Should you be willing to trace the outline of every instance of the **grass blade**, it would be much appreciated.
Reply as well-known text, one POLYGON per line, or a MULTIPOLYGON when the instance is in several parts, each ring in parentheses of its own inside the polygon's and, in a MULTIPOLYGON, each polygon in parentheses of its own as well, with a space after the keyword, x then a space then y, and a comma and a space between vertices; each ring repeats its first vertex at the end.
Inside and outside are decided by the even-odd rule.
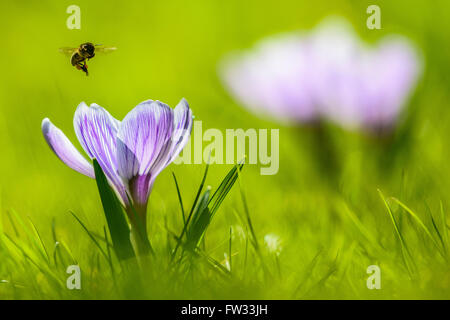
POLYGON ((446 222, 446 213, 445 213, 442 201, 440 203, 440 209, 442 225, 442 236, 444 244, 445 244, 444 249, 447 253, 449 248, 449 243, 448 232, 446 222))
POLYGON ((386 199, 382 193, 378 188, 378 192, 380 196, 386 207, 392 222, 396 233, 399 239, 401 245, 402 251, 402 256, 406 267, 411 277, 412 277, 412 269, 408 260, 412 259, 410 254, 403 237, 398 226, 398 224, 386 199))
POLYGON ((108 256, 101 246, 100 245, 94 236, 85 225, 77 216, 74 212, 70 211, 70 212, 73 216, 78 222, 86 232, 91 239, 98 248, 107 261, 108 259, 109 261, 108 256))
POLYGON ((212 214, 214 214, 220 206, 223 201, 233 186, 237 179, 240 171, 243 167, 243 163, 239 163, 232 168, 225 177, 211 198, 210 203, 212 203, 211 210, 212 214))
POLYGON ((179 237, 178 236, 179 241, 177 241, 177 243, 175 247, 171 257, 172 262, 181 244, 182 239, 186 232, 191 219, 193 214, 204 185, 205 183, 209 167, 209 165, 207 162, 206 166, 205 171, 203 176, 198 190, 192 206, 189 214, 185 222, 181 233, 179 237))
POLYGON ((30 217, 28 217, 28 219, 33 228, 34 231, 42 249, 45 254, 46 258, 47 258, 47 262, 50 263, 50 259, 49 255, 42 238, 37 228, 33 222, 32 221, 30 217))
MULTIPOLYGON (((424 231, 431 240, 443 257, 445 257, 442 251, 441 252, 441 248, 429 230, 418 216, 408 207, 402 202, 396 198, 392 197, 391 199, 394 201, 404 209, 407 213, 411 215, 418 224, 424 231)), ((437 231, 437 232, 440 237, 439 231, 437 231)), ((431 217, 433 221, 433 217, 431 215, 431 217)), ((434 220, 433 223, 434 225, 434 220)))
POLYGON ((210 196, 210 188, 210 186, 201 197, 198 205, 194 211, 193 217, 190 223, 186 232, 186 238, 187 236, 186 245, 187 249, 192 250, 196 248, 199 244, 203 237, 212 219, 212 215, 208 207, 209 200, 210 196))
MULTIPOLYGON (((26 225, 24 221, 20 216, 15 210, 11 210, 11 212, 14 217, 10 216, 11 224, 15 220, 20 226, 25 233, 28 238, 37 249, 43 259, 47 261, 47 263, 49 262, 49 258, 47 253, 45 247, 41 241, 40 237, 36 231, 36 230, 31 229, 26 225)), ((31 222, 30 224, 34 227, 34 226, 31 222)))
POLYGON ((180 205, 183 221, 184 225, 186 222, 186 220, 185 213, 181 196, 181 194, 177 180, 175 175, 173 171, 172 173, 174 180, 177 192, 178 198, 180 205))

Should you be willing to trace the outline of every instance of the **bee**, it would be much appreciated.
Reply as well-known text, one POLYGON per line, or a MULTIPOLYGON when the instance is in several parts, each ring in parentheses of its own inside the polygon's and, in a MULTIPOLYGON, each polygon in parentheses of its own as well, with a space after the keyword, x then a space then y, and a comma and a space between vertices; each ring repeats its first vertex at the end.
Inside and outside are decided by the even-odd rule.
POLYGON ((95 53, 99 52, 104 53, 108 53, 117 49, 114 47, 108 47, 100 45, 95 45, 91 42, 87 42, 82 44, 77 48, 63 47, 59 49, 60 52, 71 56, 71 64, 79 70, 81 70, 86 73, 86 76, 88 76, 88 67, 86 61, 92 59, 95 55, 95 53))

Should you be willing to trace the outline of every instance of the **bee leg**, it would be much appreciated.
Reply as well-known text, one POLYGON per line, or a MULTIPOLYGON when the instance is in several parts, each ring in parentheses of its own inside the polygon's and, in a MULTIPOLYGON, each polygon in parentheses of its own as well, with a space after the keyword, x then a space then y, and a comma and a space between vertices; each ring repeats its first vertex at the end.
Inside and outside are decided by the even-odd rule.
POLYGON ((86 60, 84 61, 83 70, 86 74, 87 77, 88 75, 88 71, 87 67, 86 60))
POLYGON ((86 73, 87 76, 88 74, 88 72, 86 63, 84 60, 84 63, 80 62, 75 65, 78 70, 81 70, 86 73))

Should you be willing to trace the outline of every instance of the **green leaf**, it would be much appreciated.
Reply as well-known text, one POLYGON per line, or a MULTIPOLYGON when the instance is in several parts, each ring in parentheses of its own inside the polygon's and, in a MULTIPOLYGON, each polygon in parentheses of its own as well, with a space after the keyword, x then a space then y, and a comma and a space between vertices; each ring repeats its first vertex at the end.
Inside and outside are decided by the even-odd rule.
POLYGON ((184 235, 185 235, 189 225, 195 209, 197 207, 197 203, 203 189, 206 179, 209 167, 209 164, 207 163, 204 174, 203 176, 199 187, 194 201, 188 216, 184 223, 182 231, 179 237, 178 236, 178 241, 172 253, 171 258, 172 262, 181 244, 184 235))
POLYGON ((239 174, 243 167, 243 163, 239 163, 232 168, 225 177, 211 198, 210 202, 211 206, 210 208, 212 216, 216 212, 238 178, 239 174))
POLYGON ((184 208, 183 204, 179 187, 176 177, 174 172, 172 172, 172 173, 174 180, 177 192, 178 198, 180 205, 183 221, 184 225, 186 223, 186 219, 185 215, 184 208))
POLYGON ((210 197, 210 187, 207 188, 198 202, 193 215, 192 220, 187 231, 188 238, 187 243, 187 248, 197 247, 204 236, 215 214, 226 197, 232 188, 238 177, 239 173, 243 166, 241 162, 233 167, 224 178, 218 188, 214 193, 212 197, 210 197))
POLYGON ((192 220, 186 233, 187 237, 187 248, 191 250, 198 246, 206 231, 210 223, 212 218, 212 214, 208 207, 210 192, 209 186, 208 188, 201 197, 196 208, 193 215, 192 220))
MULTIPOLYGON (((197 192, 193 205, 185 222, 180 236, 176 237, 177 243, 172 255, 172 260, 183 240, 183 236, 186 236, 186 240, 183 244, 183 248, 191 251, 197 249, 207 230, 216 212, 238 178, 239 172, 243 168, 243 163, 239 163, 232 168, 224 178, 217 189, 211 197, 211 187, 208 187, 204 193, 202 193, 208 171, 209 165, 207 164, 202 180, 197 192)), ((181 196, 179 192, 179 197, 181 200, 181 196)))
POLYGON ((130 229, 126 220, 123 209, 116 195, 109 185, 106 177, 97 161, 94 159, 93 163, 97 185, 101 200, 108 226, 114 250, 119 260, 127 259, 135 256, 135 255, 130 238, 130 229))

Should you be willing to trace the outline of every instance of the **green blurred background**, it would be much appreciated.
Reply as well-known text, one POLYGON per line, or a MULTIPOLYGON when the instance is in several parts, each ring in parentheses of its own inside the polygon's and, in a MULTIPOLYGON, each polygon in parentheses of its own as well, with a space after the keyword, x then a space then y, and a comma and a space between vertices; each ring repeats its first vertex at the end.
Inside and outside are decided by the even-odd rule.
MULTIPOLYGON (((418 230, 411 221, 400 217, 400 221, 412 230, 409 237, 405 228, 405 236, 416 253, 420 282, 413 282, 402 267, 399 245, 386 209, 377 192, 378 187, 385 195, 397 197, 423 216, 428 225, 427 214, 439 215, 441 202, 444 209, 449 207, 449 127, 450 21, 445 15, 450 9, 449 1, 286 1, 254 0, 136 1, 1 1, 0 8, 1 49, 0 106, 0 195, 2 212, 12 209, 33 220, 44 239, 50 243, 51 221, 54 217, 58 231, 81 259, 91 256, 89 240, 80 240, 82 229, 67 212, 72 209, 93 229, 101 230, 105 223, 94 181, 71 170, 58 160, 45 143, 40 130, 41 120, 47 116, 81 149, 75 137, 72 124, 74 111, 80 102, 98 103, 120 119, 139 102, 148 99, 160 100, 174 107, 183 96, 188 100, 197 120, 203 120, 203 128, 280 128, 280 168, 277 175, 261 176, 257 165, 246 165, 242 181, 258 237, 272 232, 281 236, 284 248, 280 258, 284 279, 279 289, 243 292, 241 297, 288 298, 304 272, 312 272, 319 281, 337 256, 347 259, 345 266, 346 278, 332 277, 316 291, 305 293, 305 297, 374 297, 378 298, 449 297, 450 278, 448 264, 436 256, 435 248, 413 232, 418 230), (382 140, 327 125, 327 137, 335 149, 338 168, 331 177, 317 167, 313 134, 309 128, 290 128, 256 117, 237 104, 223 88, 217 74, 217 63, 231 50, 248 48, 263 37, 287 31, 311 29, 327 15, 339 15, 349 20, 362 38, 369 42, 375 42, 386 34, 399 33, 408 36, 422 50, 426 70, 392 137, 382 140), (68 58, 57 51, 60 46, 76 46, 87 41, 118 47, 117 52, 90 60, 88 77, 70 65, 68 58), (367 253, 359 232, 340 209, 343 203, 350 207, 385 250, 385 256, 367 253), (371 292, 365 288, 366 266, 379 263, 385 272, 384 292, 371 292), (381 7, 382 30, 366 29, 366 8, 373 3, 381 7), (81 30, 68 30, 66 9, 71 3, 81 7, 81 30), (325 250, 324 264, 314 272, 305 270, 307 263, 321 250, 325 250)), ((173 228, 179 228, 181 224, 175 187, 171 175, 172 170, 178 177, 184 201, 191 204, 205 165, 172 165, 158 177, 150 199, 149 233, 156 246, 167 237, 162 225, 165 217, 173 228)), ((237 224, 235 213, 243 210, 238 191, 234 190, 208 232, 211 254, 220 257, 225 250, 230 225, 237 224)), ((229 169, 230 165, 212 165, 207 182, 215 188, 229 169)), ((201 297, 221 297, 212 295, 197 293, 201 297)), ((4 216, 5 229, 12 231, 4 216)))

